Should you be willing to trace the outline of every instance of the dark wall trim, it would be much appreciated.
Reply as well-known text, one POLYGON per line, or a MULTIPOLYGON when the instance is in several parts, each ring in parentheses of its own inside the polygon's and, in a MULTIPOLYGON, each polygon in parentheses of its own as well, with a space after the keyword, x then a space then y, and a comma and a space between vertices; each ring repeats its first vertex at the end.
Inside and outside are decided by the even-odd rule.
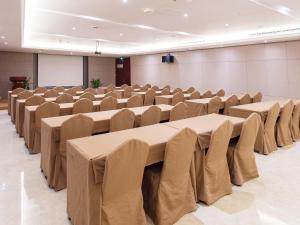
POLYGON ((87 56, 83 56, 83 84, 84 88, 88 88, 89 84, 89 80, 88 71, 89 70, 88 65, 88 58, 87 56))
POLYGON ((37 88, 38 86, 38 55, 39 54, 35 53, 33 55, 33 89, 37 88))

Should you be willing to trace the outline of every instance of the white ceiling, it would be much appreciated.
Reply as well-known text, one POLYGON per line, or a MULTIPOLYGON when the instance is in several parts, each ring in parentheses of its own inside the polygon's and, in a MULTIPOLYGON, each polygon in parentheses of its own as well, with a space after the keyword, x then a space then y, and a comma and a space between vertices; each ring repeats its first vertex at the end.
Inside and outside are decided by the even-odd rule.
POLYGON ((96 40, 100 41, 100 51, 105 55, 127 55, 202 48, 276 41, 300 39, 300 0, 294 0, 126 0, 16 0, 7 0, 2 2, 0 10, 0 37, 5 35, 5 39, 0 39, 0 50, 39 51, 50 53, 77 54, 91 55, 95 50, 96 40), (145 13, 144 9, 151 9, 153 13, 145 13))

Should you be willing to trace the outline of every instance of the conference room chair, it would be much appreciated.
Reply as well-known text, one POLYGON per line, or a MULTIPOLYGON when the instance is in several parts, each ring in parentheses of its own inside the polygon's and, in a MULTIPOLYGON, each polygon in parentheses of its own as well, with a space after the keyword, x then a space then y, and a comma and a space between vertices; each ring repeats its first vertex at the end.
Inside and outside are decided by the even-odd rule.
POLYGON ((220 110, 222 102, 221 98, 217 96, 216 96, 212 98, 211 98, 208 103, 207 110, 207 114, 211 114, 214 113, 218 114, 220 110))
POLYGON ((169 85, 164 86, 162 89, 165 89, 166 88, 170 90, 171 88, 171 86, 169 85))
POLYGON ((115 92, 111 91, 109 92, 107 92, 104 96, 104 98, 111 96, 111 97, 118 98, 118 96, 115 92))
POLYGON ((136 95, 131 97, 130 97, 127 102, 126 105, 127 108, 139 107, 143 106, 143 99, 140 95, 136 95))
POLYGON ((256 113, 252 113, 246 120, 243 124, 240 136, 237 142, 235 140, 230 142, 227 152, 227 158, 230 174, 231 182, 236 185, 240 186, 244 183, 259 176, 257 168, 256 163, 254 152, 254 147, 257 135, 261 122, 261 117, 256 113))
POLYGON ((45 99, 43 97, 39 96, 32 96, 28 98, 27 98, 25 102, 25 106, 31 106, 40 105, 45 102, 45 99))
POLYGON ((32 92, 28 90, 25 90, 17 94, 17 99, 27 99, 32 96, 33 96, 33 92, 32 92))
POLYGON ((143 92, 148 90, 149 88, 146 84, 145 86, 143 86, 140 88, 141 89, 139 90, 143 92))
POLYGON ((146 110, 142 113, 141 118, 140 126, 146 126, 160 123, 161 115, 161 110, 158 106, 152 105, 154 106, 151 106, 146 110))
POLYGON ((183 90, 180 88, 176 88, 173 90, 173 94, 179 93, 177 92, 183 93, 183 90))
POLYGON ((58 97, 59 95, 58 91, 54 90, 55 89, 49 89, 51 90, 47 90, 44 94, 44 96, 45 98, 58 97))
POLYGON ((53 88, 55 90, 59 92, 64 92, 64 87, 60 86, 57 86, 53 88))
POLYGON ((180 218, 196 209, 196 205, 195 194, 190 173, 190 170, 194 155, 197 138, 197 134, 192 130, 188 128, 185 128, 172 137, 166 144, 164 156, 164 162, 149 166, 145 169, 142 187, 144 202, 144 209, 148 215, 156 225, 168 225, 175 224, 180 218))
POLYGON ((300 103, 299 103, 295 105, 293 112, 291 124, 291 130, 293 141, 296 141, 300 139, 300 127, 299 129, 300 121, 300 103))
POLYGON ((225 91, 222 89, 220 89, 216 94, 216 96, 223 97, 225 96, 225 91))
POLYGON ((113 92, 113 91, 115 87, 113 84, 111 84, 107 86, 107 92, 106 90, 107 93, 112 92, 113 92))
POLYGON ((59 104, 66 103, 72 103, 74 102, 73 97, 72 95, 65 93, 57 97, 55 102, 59 104))
POLYGON ((203 93, 202 98, 210 98, 214 97, 211 91, 207 90, 209 91, 204 92, 204 95, 203 93))
POLYGON ((277 150, 277 145, 275 136, 275 132, 276 122, 280 112, 280 105, 277 103, 275 103, 268 112, 265 122, 262 121, 261 126, 258 133, 255 145, 255 151, 261 154, 267 155, 276 150, 277 150))
POLYGON ((98 93, 97 92, 94 88, 89 87, 91 88, 86 88, 84 91, 84 93, 90 93, 94 95, 98 93))
POLYGON ((35 127, 33 148, 31 152, 33 154, 40 153, 41 149, 41 120, 42 118, 55 117, 59 116, 60 112, 60 107, 57 103, 51 102, 45 102, 43 103, 37 107, 35 114, 35 127))
POLYGON ((82 87, 80 86, 75 86, 71 88, 77 92, 78 91, 82 91, 82 87))
MULTIPOLYGON (((195 168, 200 168, 196 170, 197 190, 198 200, 202 201, 208 205, 212 204, 220 198, 224 196, 232 193, 232 188, 227 160, 227 151, 230 139, 232 135, 233 127, 232 123, 229 121, 224 121, 217 129, 212 132, 209 143, 209 146, 207 150, 205 148, 197 149, 195 155, 195 168)), ((206 142, 206 140, 203 140, 201 136, 198 138, 199 146, 203 146, 202 141, 206 142)))
POLYGON ((277 144, 280 148, 281 147, 292 144, 293 142, 290 126, 291 124, 292 117, 294 106, 294 104, 292 100, 289 100, 283 107, 276 127, 277 133, 276 131, 277 137, 277 144))
POLYGON ((77 114, 63 122, 61 126, 60 133, 60 137, 59 156, 56 157, 56 167, 54 175, 53 184, 54 189, 57 191, 64 189, 67 185, 66 181, 67 181, 66 174, 67 176, 67 160, 66 158, 67 154, 67 150, 66 146, 67 140, 91 136, 93 132, 93 123, 94 125, 93 119, 87 116, 81 114, 77 114))
POLYGON ((106 111, 113 110, 117 109, 117 98, 109 96, 107 97, 105 97, 100 103, 100 111, 106 111))
POLYGON ((151 88, 151 84, 148 83, 144 86, 147 87, 148 89, 151 88))
POLYGON ((249 104, 251 103, 251 98, 249 94, 246 94, 242 96, 240 100, 240 105, 249 104))
POLYGON ((122 144, 106 157, 104 164, 105 164, 103 178, 101 185, 102 189, 100 199, 102 200, 100 205, 100 215, 101 215, 99 224, 107 224, 114 225, 118 224, 135 225, 147 225, 145 213, 143 207, 143 198, 141 189, 144 171, 149 153, 149 145, 145 142, 135 139, 129 140, 122 144))
POLYGON ((223 114, 225 115, 229 115, 229 109, 230 107, 238 105, 239 101, 237 96, 235 95, 233 95, 229 97, 225 102, 225 104, 223 114))
POLYGON ((170 95, 170 89, 168 88, 163 88, 162 93, 161 91, 161 95, 170 95))
POLYGON ((123 98, 130 98, 132 95, 132 87, 128 86, 127 85, 124 89, 123 98))
POLYGON ((131 88, 136 89, 140 89, 140 85, 136 84, 135 84, 131 86, 133 87, 131 88))
POLYGON ((128 109, 123 109, 118 112, 114 114, 111 118, 110 123, 110 132, 118 131, 123 130, 130 129, 134 127, 135 115, 133 112, 128 109))
POLYGON ((195 89, 194 87, 190 87, 187 89, 187 93, 192 93, 196 90, 195 89))
POLYGON ((180 102, 184 102, 184 95, 183 93, 179 91, 180 92, 177 92, 173 95, 171 103, 173 106, 180 102))
POLYGON ((259 92, 255 94, 253 98, 253 103, 260 102, 262 101, 262 94, 263 93, 259 92))
POLYGON ((85 98, 90 100, 93 101, 95 100, 95 95, 89 92, 87 92, 83 93, 82 95, 80 95, 79 99, 81 99, 85 98))
POLYGON ((13 90, 12 91, 12 95, 15 95, 20 93, 26 90, 23 88, 17 88, 13 90))
POLYGON ((67 94, 74 96, 78 95, 77 94, 77 93, 76 89, 72 88, 65 90, 64 93, 67 94))
POLYGON ((170 111, 170 116, 169 121, 173 121, 177 120, 186 119, 188 116, 188 107, 184 102, 180 102, 176 104, 170 111))
POLYGON ((122 84, 124 85, 121 85, 122 90, 123 89, 129 86, 126 84, 122 84))
POLYGON ((148 89, 150 90, 147 90, 145 94, 144 105, 146 106, 153 105, 155 100, 156 92, 156 91, 152 89, 148 89))
POLYGON ((75 102, 73 106, 73 110, 72 114, 85 113, 93 112, 93 101, 89 100, 90 99, 82 98, 84 99, 80 99, 75 102))
POLYGON ((191 94, 190 98, 191 100, 194 99, 200 99, 201 97, 201 95, 199 91, 193 91, 191 94))
POLYGON ((155 85, 150 89, 153 89, 155 91, 159 91, 159 87, 155 85))
POLYGON ((37 87, 34 91, 34 93, 45 93, 48 89, 45 87, 37 87))

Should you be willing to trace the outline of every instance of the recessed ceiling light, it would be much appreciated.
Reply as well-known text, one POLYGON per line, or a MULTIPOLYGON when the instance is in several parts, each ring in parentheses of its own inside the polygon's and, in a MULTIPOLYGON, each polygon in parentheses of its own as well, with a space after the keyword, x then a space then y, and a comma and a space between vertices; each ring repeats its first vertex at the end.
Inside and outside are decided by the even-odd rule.
POLYGON ((125 34, 121 33, 118 35, 122 36, 125 34))
POLYGON ((142 11, 146 14, 151 14, 155 11, 154 10, 150 8, 146 8, 142 11))
POLYGON ((72 30, 75 31, 76 29, 75 25, 74 27, 73 25, 72 30))
POLYGON ((188 13, 184 13, 184 17, 188 17, 188 13))
POLYGON ((8 42, 4 42, 4 45, 8 45, 8 42))
POLYGON ((279 6, 277 10, 278 12, 284 15, 290 15, 291 9, 287 7, 283 6, 279 6))
POLYGON ((230 25, 227 23, 224 25, 227 27, 230 25))
POLYGON ((5 36, 1 36, 1 39, 5 39, 6 37, 5 36))
POLYGON ((127 3, 127 0, 121 0, 124 2, 122 3, 127 3))
POLYGON ((149 26, 143 25, 137 25, 137 27, 145 29, 152 29, 154 28, 149 26))

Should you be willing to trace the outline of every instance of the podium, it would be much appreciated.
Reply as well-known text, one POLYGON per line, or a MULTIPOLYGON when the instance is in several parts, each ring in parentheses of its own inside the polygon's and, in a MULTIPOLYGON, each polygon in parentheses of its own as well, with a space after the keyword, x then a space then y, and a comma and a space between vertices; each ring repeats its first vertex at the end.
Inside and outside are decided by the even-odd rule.
POLYGON ((26 81, 27 77, 23 76, 12 76, 8 79, 12 82, 12 90, 16 89, 17 88, 24 88, 24 82, 26 81))

